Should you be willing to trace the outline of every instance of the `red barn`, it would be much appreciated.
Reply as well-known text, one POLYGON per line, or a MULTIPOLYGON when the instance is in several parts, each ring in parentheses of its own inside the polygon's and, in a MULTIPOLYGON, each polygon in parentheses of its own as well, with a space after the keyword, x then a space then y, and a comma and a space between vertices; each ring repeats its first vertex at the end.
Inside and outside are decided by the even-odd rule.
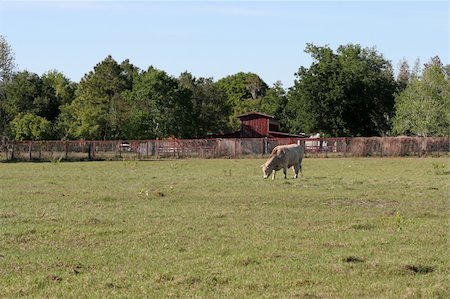
POLYGON ((265 114, 257 112, 251 112, 237 116, 240 121, 240 131, 230 133, 222 134, 213 134, 206 136, 209 138, 265 138, 263 137, 272 138, 303 138, 307 136, 300 134, 292 134, 280 132, 278 131, 279 127, 279 122, 272 116, 265 114))
POLYGON ((240 123, 240 137, 269 137, 269 131, 278 131, 278 121, 275 120, 273 116, 268 115, 261 113, 256 112, 252 112, 238 116, 240 123))
POLYGON ((303 135, 297 135, 279 132, 279 122, 272 116, 265 114, 257 112, 253 112, 237 116, 240 120, 240 128, 239 137, 246 138, 255 138, 268 137, 272 138, 283 137, 306 137, 303 135))

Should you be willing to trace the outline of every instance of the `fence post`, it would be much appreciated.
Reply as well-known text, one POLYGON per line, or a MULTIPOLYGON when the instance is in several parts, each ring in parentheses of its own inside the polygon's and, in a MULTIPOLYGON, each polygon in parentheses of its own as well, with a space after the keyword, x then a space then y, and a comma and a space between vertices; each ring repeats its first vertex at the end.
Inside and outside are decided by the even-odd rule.
POLYGON ((13 140, 12 145, 11 160, 14 160, 15 158, 15 140, 14 142, 13 140))
POLYGON ((267 155, 268 153, 268 139, 266 136, 264 139, 264 154, 267 155))
POLYGON ((383 147, 385 140, 385 138, 381 138, 380 141, 380 157, 383 157, 383 147))
POLYGON ((91 144, 92 143, 88 142, 88 159, 91 160, 91 144))
POLYGON ((9 152, 9 145, 7 141, 4 142, 4 147, 3 147, 6 153, 6 160, 8 160, 9 152))
POLYGON ((351 143, 353 141, 349 138, 345 137, 345 150, 346 156, 347 156, 351 149, 351 143))
POLYGON ((419 136, 416 140, 417 142, 418 156, 419 158, 421 155, 421 150, 422 146, 421 148, 421 143, 419 139, 420 138, 419 136))
POLYGON ((28 146, 29 144, 29 159, 31 162, 32 158, 32 141, 29 141, 28 146))

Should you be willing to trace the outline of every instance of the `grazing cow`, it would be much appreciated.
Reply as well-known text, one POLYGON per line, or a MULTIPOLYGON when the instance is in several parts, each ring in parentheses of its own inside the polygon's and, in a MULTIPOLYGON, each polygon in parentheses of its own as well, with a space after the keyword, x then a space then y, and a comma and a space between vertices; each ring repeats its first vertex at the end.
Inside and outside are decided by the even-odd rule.
POLYGON ((266 179, 272 172, 273 174, 272 178, 274 181, 276 171, 283 169, 285 180, 287 177, 287 169, 293 166, 295 173, 295 178, 298 178, 298 174, 301 170, 301 166, 302 160, 304 156, 304 149, 302 146, 295 144, 288 145, 280 145, 275 147, 272 151, 266 163, 261 166, 263 170, 264 176, 266 179))

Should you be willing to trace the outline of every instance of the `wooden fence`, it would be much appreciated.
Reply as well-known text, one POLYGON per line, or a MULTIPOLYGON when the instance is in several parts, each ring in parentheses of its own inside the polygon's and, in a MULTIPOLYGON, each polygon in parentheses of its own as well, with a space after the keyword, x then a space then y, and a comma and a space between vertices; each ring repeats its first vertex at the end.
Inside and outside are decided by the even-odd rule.
POLYGON ((404 156, 441 155, 450 153, 450 144, 449 137, 361 137, 359 138, 227 138, 205 139, 185 139, 114 141, 24 141, 3 141, 0 147, 0 160, 94 160, 141 159, 184 158, 214 158, 227 157, 231 158, 246 157, 260 157, 268 155, 274 147, 280 144, 290 144, 295 143, 304 145, 306 156, 315 156, 319 157, 336 156, 404 156))

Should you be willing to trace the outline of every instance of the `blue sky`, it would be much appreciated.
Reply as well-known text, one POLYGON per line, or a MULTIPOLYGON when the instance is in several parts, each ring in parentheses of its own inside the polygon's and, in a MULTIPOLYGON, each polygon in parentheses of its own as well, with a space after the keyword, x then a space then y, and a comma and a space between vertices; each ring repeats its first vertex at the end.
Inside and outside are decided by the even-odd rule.
POLYGON ((10 1, 0 0, 0 34, 5 36, 15 54, 16 63, 19 70, 27 70, 40 74, 55 69, 62 72, 76 83, 109 54, 119 62, 127 58, 140 69, 147 69, 151 65, 176 77, 182 72, 187 70, 197 77, 212 77, 216 80, 240 72, 255 72, 270 86, 279 79, 286 88, 293 85, 296 72, 300 66, 308 67, 311 63, 311 57, 303 51, 307 42, 322 46, 328 45, 335 50, 339 45, 358 44, 364 47, 374 47, 397 68, 400 60, 405 58, 412 68, 417 57, 424 63, 437 54, 445 64, 449 64, 449 2, 412 1, 285 1, 106 1, 10 1))

